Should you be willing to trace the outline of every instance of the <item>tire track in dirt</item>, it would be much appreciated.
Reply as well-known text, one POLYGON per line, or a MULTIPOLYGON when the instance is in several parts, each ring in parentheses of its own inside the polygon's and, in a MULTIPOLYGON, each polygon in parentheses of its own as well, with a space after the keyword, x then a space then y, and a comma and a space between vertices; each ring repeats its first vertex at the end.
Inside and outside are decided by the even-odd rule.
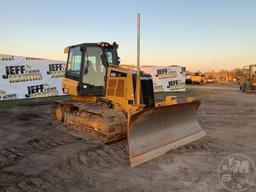
MULTIPOLYGON (((48 191, 46 192, 55 191, 72 191, 72 187, 77 189, 78 186, 82 186, 88 189, 95 190, 95 186, 98 190, 104 189, 104 186, 108 188, 112 186, 109 181, 113 183, 117 182, 122 183, 123 181, 118 178, 105 178, 101 176, 105 173, 112 172, 116 168, 125 168, 129 167, 129 159, 127 151, 127 145, 126 140, 115 143, 96 148, 91 148, 87 150, 83 150, 76 153, 67 158, 67 160, 54 167, 51 168, 35 176, 25 176, 19 179, 15 178, 13 183, 7 186, 1 187, 5 191, 32 191, 48 191), (99 178, 101 178, 100 186, 96 186, 95 183, 99 183, 99 178)), ((39 143, 43 143, 37 149, 41 152, 43 145, 46 150, 48 149, 46 148, 58 146, 60 144, 66 143, 66 141, 61 140, 52 142, 52 139, 36 140, 35 139, 28 142, 35 147, 39 143)), ((193 144, 188 147, 184 147, 183 150, 207 150, 204 142, 201 143, 193 144)))
POLYGON ((76 142, 81 140, 82 139, 73 136, 62 134, 63 135, 59 135, 52 138, 40 138, 40 137, 32 139, 22 145, 22 144, 13 147, 8 149, 9 148, 4 148, 0 150, 0 170, 6 167, 12 166, 12 165, 16 164, 19 160, 23 159, 23 158, 35 153, 39 154, 48 150, 72 143, 76 142))
POLYGON ((22 158, 22 156, 16 153, 10 149, 4 148, 5 149, 1 149, 0 152, 0 169, 1 169, 8 166, 13 165, 14 162, 22 158))
POLYGON ((92 170, 90 171, 100 172, 104 172, 115 167, 125 166, 129 167, 129 161, 128 154, 126 150, 126 146, 122 144, 127 142, 126 141, 122 141, 117 143, 109 145, 105 145, 101 148, 84 151, 82 151, 69 158, 62 166, 63 169, 68 170, 71 172, 76 171, 79 169, 79 171, 92 170))
MULTIPOLYGON (((42 191, 46 192, 55 191, 63 191, 72 189, 72 187, 77 187, 78 183, 85 185, 88 187, 96 187, 92 184, 97 181, 97 176, 105 172, 111 171, 113 169, 119 167, 129 167, 129 160, 126 147, 126 141, 122 141, 117 143, 112 144, 81 151, 67 158, 67 160, 54 167, 51 168, 35 176, 31 176, 13 175, 13 173, 3 172, 0 175, 0 181, 4 176, 5 178, 9 177, 9 184, 3 185, 0 184, 0 191, 21 191, 19 192, 28 191, 37 191, 41 192, 42 191)), ((45 149, 49 146, 53 146, 52 142, 51 145, 46 145, 45 149)), ((49 142, 49 140, 44 140, 43 143, 49 142)), ((59 143, 63 144, 61 138, 59 143)), ((40 142, 37 140, 33 144, 40 142)), ((38 149, 42 150, 41 145, 38 149)), ((56 145, 54 142, 54 146, 56 145)))

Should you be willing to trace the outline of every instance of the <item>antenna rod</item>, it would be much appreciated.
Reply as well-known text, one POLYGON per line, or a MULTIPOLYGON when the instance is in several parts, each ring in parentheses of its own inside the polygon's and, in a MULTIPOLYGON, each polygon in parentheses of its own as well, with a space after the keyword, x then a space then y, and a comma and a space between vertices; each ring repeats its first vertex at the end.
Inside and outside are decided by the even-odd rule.
POLYGON ((138 13, 137 16, 137 68, 136 85, 136 104, 140 105, 140 100, 141 94, 140 96, 141 91, 140 74, 140 13, 138 13))

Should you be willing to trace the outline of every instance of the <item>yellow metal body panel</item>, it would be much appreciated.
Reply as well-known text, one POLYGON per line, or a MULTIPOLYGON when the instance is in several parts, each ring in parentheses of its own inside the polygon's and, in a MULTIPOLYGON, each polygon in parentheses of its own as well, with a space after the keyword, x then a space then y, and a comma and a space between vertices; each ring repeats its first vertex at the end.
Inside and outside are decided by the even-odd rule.
POLYGON ((76 101, 87 102, 94 102, 95 104, 97 97, 98 96, 73 96, 72 99, 76 101))
POLYGON ((134 92, 132 76, 132 71, 128 69, 118 67, 109 67, 108 70, 107 74, 108 78, 107 79, 106 90, 106 94, 105 98, 112 101, 117 104, 121 106, 121 108, 128 112, 130 111, 132 107, 131 106, 134 102, 135 104, 134 97, 134 92), (114 71, 122 73, 127 75, 124 77, 119 77, 113 76, 110 71, 114 71), (132 103, 128 104, 128 99, 132 103))
POLYGON ((63 90, 64 90, 68 91, 66 93, 71 96, 78 96, 78 91, 77 89, 78 85, 78 81, 72 80, 73 79, 64 78, 62 82, 62 86, 63 90))

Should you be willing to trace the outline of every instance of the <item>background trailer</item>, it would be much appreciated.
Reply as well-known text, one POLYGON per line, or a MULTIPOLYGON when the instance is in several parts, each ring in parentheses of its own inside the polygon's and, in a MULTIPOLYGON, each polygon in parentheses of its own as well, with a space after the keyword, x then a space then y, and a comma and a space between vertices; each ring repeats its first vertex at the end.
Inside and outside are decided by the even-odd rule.
POLYGON ((143 66, 142 65, 141 70, 152 75, 153 79, 154 88, 154 92, 166 92, 181 91, 185 91, 185 82, 186 78, 185 67, 178 66, 174 65, 176 66, 143 66))
POLYGON ((62 61, 53 60, 27 57, 0 54, 0 100, 8 100, 29 98, 44 97, 62 95, 62 87, 61 83, 63 78, 66 64, 62 61))

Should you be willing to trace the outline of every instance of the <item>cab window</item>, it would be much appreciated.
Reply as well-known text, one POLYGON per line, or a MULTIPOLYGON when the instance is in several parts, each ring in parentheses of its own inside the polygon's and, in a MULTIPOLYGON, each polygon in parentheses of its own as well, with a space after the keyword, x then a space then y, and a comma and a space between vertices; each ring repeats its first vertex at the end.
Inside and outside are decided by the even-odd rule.
POLYGON ((75 48, 71 48, 69 54, 68 64, 67 65, 66 74, 77 79, 79 79, 80 75, 81 61, 82 57, 82 53, 80 49, 80 47, 73 47, 75 48))
POLYGON ((104 50, 105 55, 107 60, 107 62, 109 65, 114 64, 113 59, 113 48, 111 47, 105 47, 104 50))

